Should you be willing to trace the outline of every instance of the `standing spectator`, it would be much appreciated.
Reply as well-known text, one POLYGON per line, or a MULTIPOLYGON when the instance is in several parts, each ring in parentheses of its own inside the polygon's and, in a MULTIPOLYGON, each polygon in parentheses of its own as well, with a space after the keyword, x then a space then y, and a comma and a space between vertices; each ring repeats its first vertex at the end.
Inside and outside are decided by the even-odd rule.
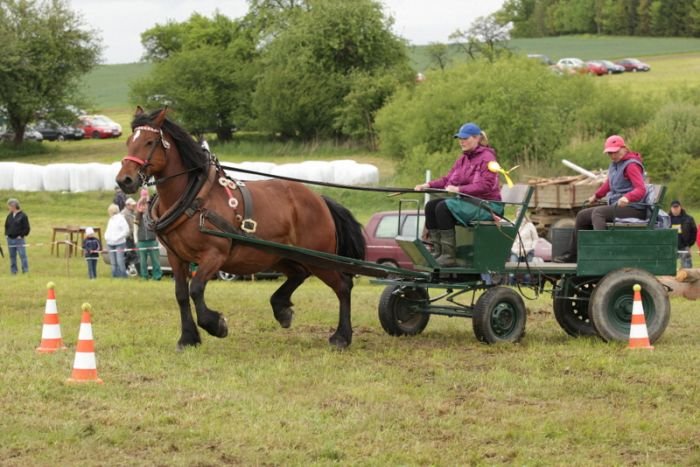
POLYGON ((692 259, 690 249, 695 243, 697 234, 697 228, 693 217, 687 214, 681 205, 680 201, 674 200, 671 204, 670 215, 672 228, 678 231, 678 259, 680 260, 682 268, 692 268, 692 259))
POLYGON ((126 200, 126 196, 124 192, 117 186, 116 188, 115 186, 115 194, 113 200, 113 204, 117 205, 120 211, 124 209, 126 200))
POLYGON ((83 253, 86 259, 88 270, 88 275, 89 279, 96 279, 96 270, 101 248, 100 240, 95 237, 95 233, 92 227, 85 228, 85 238, 82 245, 83 253))
POLYGON ((120 213, 119 208, 116 204, 111 204, 108 208, 108 213, 110 217, 104 236, 109 252, 112 275, 114 277, 127 277, 125 259, 126 240, 130 233, 128 224, 123 215, 120 213))
POLYGON ((136 245, 135 240, 135 229, 136 201, 130 197, 125 200, 125 206, 121 211, 121 212, 128 224, 130 233, 127 237, 126 242, 125 262, 127 271, 132 273, 130 275, 136 275, 136 264, 138 259, 138 255, 134 250, 136 245))
POLYGON ((9 213, 5 222, 5 231, 11 263, 11 274, 15 275, 18 271, 16 258, 18 253, 21 261, 22 272, 26 274, 29 270, 25 246, 25 237, 29 235, 30 231, 30 225, 28 217, 21 209, 18 199, 10 198, 7 203, 9 213))
POLYGON ((155 233, 152 227, 148 213, 148 207, 149 195, 147 189, 143 189, 139 200, 136 205, 136 217, 135 222, 137 226, 137 244, 140 267, 140 277, 144 279, 149 279, 148 266, 148 259, 150 258, 152 269, 152 278, 155 280, 161 280, 162 273, 159 261, 159 248, 155 233))

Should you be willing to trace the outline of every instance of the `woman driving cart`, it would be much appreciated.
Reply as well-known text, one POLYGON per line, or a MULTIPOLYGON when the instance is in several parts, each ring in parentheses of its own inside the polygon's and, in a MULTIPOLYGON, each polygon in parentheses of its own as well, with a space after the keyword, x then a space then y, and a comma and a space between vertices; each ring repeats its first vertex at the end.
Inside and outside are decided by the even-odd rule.
POLYGON ((488 163, 496 160, 495 150, 489 146, 486 134, 474 123, 465 123, 454 136, 459 142, 462 153, 448 173, 443 177, 416 186, 415 190, 420 191, 430 189, 443 189, 450 192, 468 195, 472 199, 465 199, 461 197, 432 199, 425 206, 426 227, 433 245, 433 253, 438 264, 443 267, 456 266, 456 241, 454 228, 457 222, 464 225, 474 220, 492 220, 494 215, 503 216, 503 204, 498 202, 501 198, 498 174, 489 170, 488 163))

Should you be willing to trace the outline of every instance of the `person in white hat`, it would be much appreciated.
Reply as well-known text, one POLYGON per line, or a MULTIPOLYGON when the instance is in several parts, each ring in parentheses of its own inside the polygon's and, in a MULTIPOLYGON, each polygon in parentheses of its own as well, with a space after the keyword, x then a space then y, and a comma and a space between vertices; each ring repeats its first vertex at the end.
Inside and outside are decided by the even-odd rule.
POLYGON ((97 269, 97 265, 101 248, 100 240, 95 237, 95 233, 93 227, 87 227, 85 230, 85 237, 82 246, 83 254, 86 259, 88 270, 88 275, 89 279, 96 279, 97 275, 96 271, 97 269))

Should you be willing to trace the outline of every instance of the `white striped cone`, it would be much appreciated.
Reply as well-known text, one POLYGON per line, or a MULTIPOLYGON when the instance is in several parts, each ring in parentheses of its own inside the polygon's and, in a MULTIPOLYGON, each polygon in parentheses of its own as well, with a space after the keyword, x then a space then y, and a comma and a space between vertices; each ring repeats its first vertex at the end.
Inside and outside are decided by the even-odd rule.
POLYGON ((71 378, 66 381, 71 382, 91 382, 104 383, 97 375, 96 362, 93 337, 90 314, 91 306, 86 303, 81 306, 83 311, 81 321, 78 340, 71 378))
POLYGON ((634 293, 633 306, 630 329, 629 344, 628 348, 652 349, 655 347, 651 346, 648 334, 641 297, 641 287, 638 283, 633 286, 634 293))
POLYGON ((42 353, 49 353, 66 348, 63 343, 57 309, 55 294, 55 285, 52 281, 47 284, 48 290, 42 329, 42 339, 40 345, 36 350, 42 353))

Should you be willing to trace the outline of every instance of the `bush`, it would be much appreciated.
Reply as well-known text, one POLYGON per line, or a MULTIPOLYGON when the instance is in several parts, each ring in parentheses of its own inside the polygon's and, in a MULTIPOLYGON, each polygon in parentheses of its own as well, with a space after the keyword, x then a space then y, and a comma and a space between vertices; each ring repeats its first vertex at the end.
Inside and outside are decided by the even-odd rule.
MULTIPOLYGON (((685 103, 669 102, 660 109, 654 117, 638 134, 633 147, 645 156, 645 166, 652 179, 662 182, 667 182, 686 171, 686 166, 700 158, 700 106, 692 103, 685 103)), ((688 179, 683 177, 687 184, 688 179)))
POLYGON ((506 165, 523 162, 548 159, 553 151, 567 142, 574 132, 576 112, 597 92, 593 81, 583 76, 562 77, 554 75, 545 67, 521 57, 514 57, 490 63, 482 61, 472 62, 451 68, 443 73, 432 74, 424 82, 412 89, 400 92, 378 113, 376 125, 380 136, 380 145, 383 152, 404 157, 410 154, 415 147, 422 146, 426 154, 452 152, 458 150, 452 136, 461 124, 473 120, 485 130, 499 154, 499 159, 506 165))

